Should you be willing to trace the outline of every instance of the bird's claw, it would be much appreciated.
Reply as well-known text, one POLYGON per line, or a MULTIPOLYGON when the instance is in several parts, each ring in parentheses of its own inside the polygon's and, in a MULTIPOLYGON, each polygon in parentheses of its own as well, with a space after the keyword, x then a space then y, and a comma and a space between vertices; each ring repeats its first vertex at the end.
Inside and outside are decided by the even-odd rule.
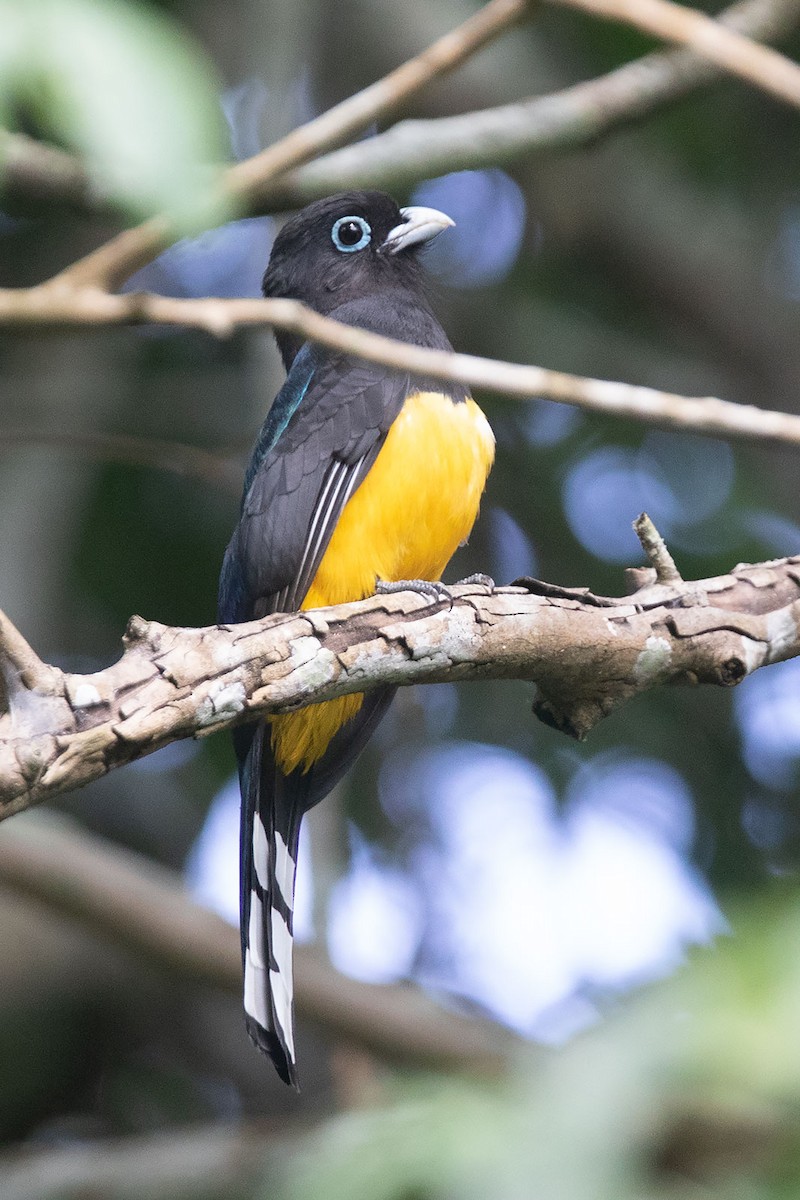
POLYGON ((440 582, 419 579, 390 581, 378 580, 376 584, 376 594, 392 594, 407 591, 413 591, 429 598, 436 603, 448 603, 452 606, 453 598, 449 589, 440 582))
POLYGON ((493 578, 484 573, 478 572, 457 581, 457 585, 479 585, 485 587, 490 594, 494 593, 497 586, 493 578))

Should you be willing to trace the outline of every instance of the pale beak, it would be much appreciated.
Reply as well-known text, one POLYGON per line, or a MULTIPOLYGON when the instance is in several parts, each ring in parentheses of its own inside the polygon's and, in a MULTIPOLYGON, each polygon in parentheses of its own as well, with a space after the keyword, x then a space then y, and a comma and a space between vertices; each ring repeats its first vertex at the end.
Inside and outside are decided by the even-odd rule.
POLYGON ((390 231, 381 247, 382 251, 393 255, 430 241, 446 229, 456 224, 449 216, 433 208, 421 207, 408 207, 400 210, 403 221, 390 231))

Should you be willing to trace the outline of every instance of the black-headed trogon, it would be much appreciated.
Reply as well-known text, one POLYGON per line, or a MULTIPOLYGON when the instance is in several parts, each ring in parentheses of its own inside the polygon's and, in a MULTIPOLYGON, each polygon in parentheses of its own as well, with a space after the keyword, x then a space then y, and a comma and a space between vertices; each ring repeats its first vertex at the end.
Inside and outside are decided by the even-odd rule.
MULTIPOLYGON (((374 594, 378 581, 438 580, 455 550, 470 535, 494 453, 494 437, 482 413, 463 388, 420 379, 303 342, 291 334, 275 334, 288 375, 260 432, 245 479, 240 518, 224 557, 219 592, 219 621, 226 625, 265 615, 356 600, 374 594)), ((385 688, 314 705, 235 730, 242 798, 241 843, 241 924, 246 1022, 251 1038, 271 1057, 284 1081, 296 1084, 292 984, 292 917, 298 838, 302 816, 326 795, 355 759, 387 709, 395 689, 385 688)), ((425 295, 418 251, 453 221, 431 208, 399 208, 387 194, 365 191, 341 194, 312 204, 286 223, 275 241, 263 284, 265 296, 295 298, 337 320, 424 347, 451 349, 425 295)))

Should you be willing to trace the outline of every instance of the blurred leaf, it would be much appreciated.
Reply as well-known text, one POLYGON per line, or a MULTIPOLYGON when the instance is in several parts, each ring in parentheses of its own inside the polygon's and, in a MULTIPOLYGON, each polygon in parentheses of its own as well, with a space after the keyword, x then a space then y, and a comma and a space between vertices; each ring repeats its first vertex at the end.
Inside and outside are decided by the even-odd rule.
MULTIPOLYGON (((0 0, 0 121, 7 125, 10 104, 19 82, 20 69, 25 57, 28 24, 23 11, 22 5, 11 0, 0 0)), ((0 171, 2 168, 3 149, 0 145, 0 171)))
POLYGON ((411 1197, 512 1200, 533 1196, 556 1200, 716 1200, 797 1196, 800 1185, 800 1140, 796 1123, 800 1105, 800 1039, 796 1016, 800 1002, 800 899, 790 895, 780 905, 762 902, 745 912, 738 935, 699 955, 679 977, 628 1002, 596 1028, 557 1050, 526 1053, 512 1078, 493 1086, 462 1080, 399 1078, 383 1107, 340 1115, 298 1146, 290 1162, 285 1193, 292 1200, 367 1200, 406 1200, 411 1197))
POLYGON ((26 21, 22 5, 11 0, 3 0, 0 4, 0 96, 5 96, 14 82, 14 72, 25 51, 26 21))
POLYGON ((188 229, 211 218, 211 208, 220 206, 220 199, 208 200, 212 173, 225 154, 222 120, 217 100, 217 84, 210 64, 190 37, 160 12, 111 0, 0 0, 0 70, 11 99, 33 114, 44 131, 84 156, 99 191, 110 195, 135 218, 165 209, 188 229))

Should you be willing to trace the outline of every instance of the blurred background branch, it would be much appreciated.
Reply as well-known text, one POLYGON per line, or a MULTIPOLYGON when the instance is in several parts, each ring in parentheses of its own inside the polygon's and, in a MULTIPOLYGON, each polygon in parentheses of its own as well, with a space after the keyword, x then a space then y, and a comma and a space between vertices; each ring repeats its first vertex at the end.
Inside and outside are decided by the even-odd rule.
MULTIPOLYGON (((37 817, 5 825, 0 838, 0 886, 42 902, 109 939, 113 945, 131 952, 170 977, 198 986, 218 988, 241 997, 241 954, 237 929, 191 900, 180 877, 135 854, 71 826, 64 820, 37 817)), ((506 1030, 478 1017, 442 1007, 411 987, 378 987, 351 980, 336 972, 313 947, 299 946, 295 960, 295 996, 298 1016, 325 1030, 327 1036, 363 1047, 382 1059, 412 1064, 420 1068, 458 1070, 495 1074, 506 1068, 518 1043, 506 1030)))
MULTIPOLYGON (((481 14, 384 79, 291 134, 280 143, 249 160, 229 168, 223 177, 222 190, 245 212, 252 198, 277 176, 337 145, 374 120, 391 112, 431 80, 454 68, 503 30, 523 17, 530 8, 526 0, 493 0, 481 14)), ((734 30, 664 0, 648 0, 655 8, 656 33, 685 42, 704 57, 795 104, 800 103, 800 69, 784 57, 753 42, 734 30)), ((180 236, 177 229, 170 233, 167 218, 158 217, 123 233, 59 273, 52 282, 59 288, 89 285, 111 290, 180 236)), ((415 163, 416 175, 438 169, 433 160, 415 163)), ((477 114, 470 114, 471 136, 477 134, 477 114)), ((606 15, 620 16, 622 10, 612 3, 606 15)), ((348 173, 349 186, 353 186, 358 171, 348 173)), ((583 5, 600 11, 592 0, 583 5)))
MULTIPOLYGON (((335 120, 339 108, 270 149, 231 169, 228 176, 248 213, 265 213, 298 206, 348 186, 381 187, 403 186, 409 179, 436 172, 493 165, 544 152, 573 149, 643 117, 719 77, 710 60, 690 51, 654 52, 604 75, 560 91, 491 109, 424 121, 404 121, 385 132, 334 153, 324 153, 327 138, 335 142, 353 134, 387 109, 370 109, 371 88, 358 96, 359 107, 351 119, 350 101, 345 103, 342 124, 335 120), (302 167, 292 169, 292 156, 321 156, 302 167)), ((0 185, 16 196, 87 204, 91 210, 96 185, 90 183, 84 164, 63 152, 22 135, 3 131, 3 169, 0 185)), ((800 20, 796 0, 741 0, 723 11, 713 24, 740 35, 735 44, 783 38, 800 20)), ((481 31, 490 30, 492 37, 527 6, 522 3, 509 10, 493 9, 481 31)), ((384 105, 391 90, 383 80, 377 94, 384 105)), ((473 53, 478 47, 471 39, 463 44, 464 53, 473 53)), ((449 44, 456 35, 446 35, 444 42, 449 44)))
POLYGON ((167 472, 186 478, 192 478, 240 494, 242 473, 241 454, 208 452, 192 445, 120 434, 82 433, 20 427, 0 428, 0 454, 12 454, 20 447, 39 446, 106 463, 127 463, 167 472))
MULTIPOLYGON (((689 51, 675 50, 648 54, 595 79, 575 84, 562 90, 489 109, 426 120, 406 120, 364 142, 328 154, 258 189, 252 211, 269 212, 303 204, 346 186, 397 188, 420 175, 508 163, 544 154, 565 153, 594 142, 719 78, 712 63, 689 51)), ((779 39, 796 27, 800 18, 796 0, 742 0, 721 12, 717 22, 749 38, 779 39)))
MULTIPOLYGON (((246 161, 228 168, 221 179, 221 191, 236 213, 247 210, 250 195, 269 180, 366 129, 372 121, 389 114, 437 78, 456 68, 492 39, 530 13, 535 0, 492 0, 476 15, 376 83, 294 130, 273 146, 246 161)), ((57 289, 88 286, 112 290, 180 236, 180 230, 163 217, 155 217, 133 230, 127 230, 58 274, 51 282, 57 289)))
POLYGON ((784 56, 745 37, 693 8, 667 0, 552 0, 557 3, 580 9, 600 17, 630 24, 661 39, 685 45, 723 69, 796 107, 800 106, 800 67, 784 56))
POLYGON ((127 1139, 85 1141, 80 1145, 39 1147, 0 1156, 0 1176, 3 1180, 4 1200, 80 1200, 85 1197, 100 1197, 104 1200, 223 1200, 230 1197, 255 1197, 279 1147, 286 1150, 287 1133, 264 1119, 247 1123, 212 1123, 179 1131, 173 1130, 127 1139))
POLYGON ((101 197, 82 160, 57 147, 39 141, 25 134, 2 129, 0 133, 0 185, 4 199, 10 204, 30 202, 45 204, 64 203, 88 212, 109 211, 110 201, 101 197))

